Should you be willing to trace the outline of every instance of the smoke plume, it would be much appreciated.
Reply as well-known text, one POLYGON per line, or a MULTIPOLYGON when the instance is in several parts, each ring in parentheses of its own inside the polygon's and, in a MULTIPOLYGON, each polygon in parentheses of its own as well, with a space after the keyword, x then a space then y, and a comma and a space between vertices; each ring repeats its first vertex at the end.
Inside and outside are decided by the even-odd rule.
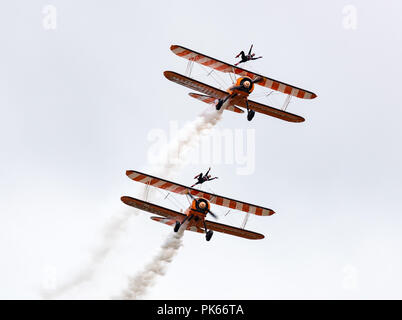
POLYGON ((166 145, 161 151, 158 157, 159 158, 156 164, 151 169, 153 173, 161 175, 165 177, 174 173, 185 163, 186 158, 191 150, 192 150, 197 146, 199 141, 203 135, 207 135, 214 126, 221 120, 223 108, 219 111, 216 111, 214 107, 206 109, 194 120, 186 124, 179 132, 176 138, 166 145))
POLYGON ((154 285, 157 276, 162 276, 166 274, 167 265, 172 262, 173 259, 182 245, 182 239, 185 228, 184 224, 177 233, 172 232, 161 246, 158 254, 153 258, 151 262, 146 265, 142 271, 141 271, 135 276, 129 279, 128 287, 123 291, 122 295, 117 299, 127 299, 132 300, 140 298, 147 293, 148 288, 154 285))
MULTIPOLYGON (((169 143, 165 147, 158 156, 161 160, 158 165, 153 166, 146 171, 155 175, 160 175, 164 177, 172 175, 177 170, 181 167, 188 153, 198 142, 202 135, 207 134, 216 124, 221 118, 223 107, 220 111, 216 111, 212 105, 203 112, 194 120, 186 124, 179 132, 176 138, 169 143)), ((101 241, 98 248, 94 249, 89 258, 89 262, 79 270, 75 276, 51 292, 45 292, 41 295, 47 299, 53 299, 92 279, 99 265, 103 262, 114 247, 119 237, 125 229, 127 223, 132 216, 138 214, 136 209, 124 210, 115 216, 111 218, 104 228, 101 241)), ((161 251, 160 261, 170 262, 168 256, 173 256, 178 247, 174 250, 168 249, 161 251), (168 257, 164 260, 164 254, 168 257), (170 251, 174 254, 169 255, 170 251)), ((147 193, 148 199, 154 195, 148 192, 147 186, 143 186, 137 197, 143 198, 147 193)), ((181 234, 179 239, 174 235, 170 241, 169 238, 165 244, 175 243, 181 239, 181 234)), ((136 296, 132 289, 132 296, 136 296)), ((142 287, 133 286, 133 289, 142 287)), ((131 285, 134 281, 130 281, 131 285)))

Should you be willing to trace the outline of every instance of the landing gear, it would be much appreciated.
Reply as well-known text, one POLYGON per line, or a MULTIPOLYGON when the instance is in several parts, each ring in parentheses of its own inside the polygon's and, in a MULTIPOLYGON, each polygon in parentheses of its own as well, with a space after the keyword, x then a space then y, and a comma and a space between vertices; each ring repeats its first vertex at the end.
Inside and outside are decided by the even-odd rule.
POLYGON ((176 222, 174 228, 174 232, 178 232, 179 228, 180 230, 181 225, 182 225, 187 221, 191 221, 191 219, 195 216, 191 215, 190 216, 186 216, 181 223, 177 221, 176 222))
POLYGON ((204 230, 206 233, 206 240, 209 241, 210 241, 211 238, 213 234, 213 231, 211 230, 207 230, 206 224, 205 220, 203 221, 204 225, 204 230))
POLYGON ((255 114, 255 111, 250 109, 249 108, 248 100, 246 98, 245 103, 246 101, 247 115, 247 120, 250 121, 252 120, 255 114))
POLYGON ((219 111, 224 103, 230 98, 234 98, 236 95, 237 97, 237 93, 233 93, 229 95, 222 99, 219 99, 218 103, 216 105, 216 110, 218 110, 219 111))
POLYGON ((206 241, 210 241, 211 238, 213 234, 213 232, 214 231, 210 230, 208 232, 207 230, 206 237, 206 241))
POLYGON ((224 99, 219 99, 218 103, 216 105, 216 110, 220 111, 218 110, 220 110, 222 106, 224 101, 222 100, 224 99))
POLYGON ((253 110, 248 110, 247 119, 249 121, 251 121, 253 118, 255 114, 255 111, 253 110))

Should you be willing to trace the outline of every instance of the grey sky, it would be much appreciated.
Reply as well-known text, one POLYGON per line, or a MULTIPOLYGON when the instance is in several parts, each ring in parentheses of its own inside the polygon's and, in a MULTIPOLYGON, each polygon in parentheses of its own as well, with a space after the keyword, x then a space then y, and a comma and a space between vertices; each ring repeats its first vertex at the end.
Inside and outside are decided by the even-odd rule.
MULTIPOLYGON (((1 151, 0 182, 0 248, 2 255, 0 266, 0 298, 39 298, 39 290, 51 269, 60 283, 85 264, 92 247, 96 247, 103 226, 119 211, 128 210, 119 200, 121 195, 133 195, 139 187, 125 176, 125 170, 147 168, 148 133, 155 128, 168 131, 170 121, 177 121, 181 126, 195 118, 207 106, 187 96, 189 90, 166 80, 162 71, 171 70, 184 73, 187 62, 169 51, 170 44, 179 44, 229 62, 234 62, 234 56, 252 43, 257 54, 265 57, 252 63, 252 68, 265 75, 315 92, 319 97, 311 102, 294 99, 288 110, 307 118, 303 124, 287 123, 259 114, 250 123, 243 116, 226 112, 217 129, 255 129, 256 138, 255 173, 244 176, 236 175, 236 165, 215 165, 213 173, 220 177, 211 186, 218 193, 272 208, 278 213, 271 217, 251 217, 247 228, 266 234, 266 239, 254 242, 216 234, 209 244, 200 234, 185 233, 183 248, 170 266, 166 277, 161 278, 146 297, 158 299, 190 299, 371 298, 401 298, 401 277, 402 175, 400 85, 402 47, 400 14, 402 7, 400 1, 330 1, 254 1, 247 8, 242 1, 205 1, 192 4, 187 1, 134 2, 130 1, 3 1, 0 5, 0 139, 1 151), (353 5, 357 10, 357 29, 349 31, 342 26, 344 5, 353 5), (57 8, 57 29, 44 30, 42 9, 49 4, 57 8)), ((127 276, 135 274, 150 258, 171 229, 153 222, 146 213, 132 218, 113 252, 97 272, 94 281, 71 293, 70 298, 109 298, 125 287, 127 276)), ((188 165, 174 179, 190 185, 193 176, 208 166, 188 165)), ((193 70, 200 79, 216 85, 199 70, 193 70)), ((240 223, 238 217, 228 217, 228 222, 240 223)), ((282 101, 278 94, 269 102, 282 101)))

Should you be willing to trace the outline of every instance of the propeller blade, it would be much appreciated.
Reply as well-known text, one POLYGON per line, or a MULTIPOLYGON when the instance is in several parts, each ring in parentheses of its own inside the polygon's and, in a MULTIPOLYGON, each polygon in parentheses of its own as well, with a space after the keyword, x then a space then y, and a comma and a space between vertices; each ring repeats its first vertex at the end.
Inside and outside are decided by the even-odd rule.
POLYGON ((219 219, 217 215, 212 212, 213 211, 208 210, 208 213, 212 215, 211 216, 218 220, 219 219))

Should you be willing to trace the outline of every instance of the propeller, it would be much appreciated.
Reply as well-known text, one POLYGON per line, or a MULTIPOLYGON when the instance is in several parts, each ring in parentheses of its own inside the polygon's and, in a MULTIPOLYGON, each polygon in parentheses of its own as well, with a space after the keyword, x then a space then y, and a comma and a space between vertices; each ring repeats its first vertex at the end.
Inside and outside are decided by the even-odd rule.
POLYGON ((218 220, 219 218, 216 214, 211 211, 208 207, 207 201, 203 199, 198 199, 193 196, 190 192, 186 193, 189 195, 192 200, 196 200, 197 202, 197 207, 198 207, 202 210, 206 210, 207 212, 207 213, 211 214, 212 217, 218 220))
POLYGON ((208 209, 208 213, 212 215, 211 216, 217 220, 219 219, 217 215, 212 212, 212 211, 208 209))

